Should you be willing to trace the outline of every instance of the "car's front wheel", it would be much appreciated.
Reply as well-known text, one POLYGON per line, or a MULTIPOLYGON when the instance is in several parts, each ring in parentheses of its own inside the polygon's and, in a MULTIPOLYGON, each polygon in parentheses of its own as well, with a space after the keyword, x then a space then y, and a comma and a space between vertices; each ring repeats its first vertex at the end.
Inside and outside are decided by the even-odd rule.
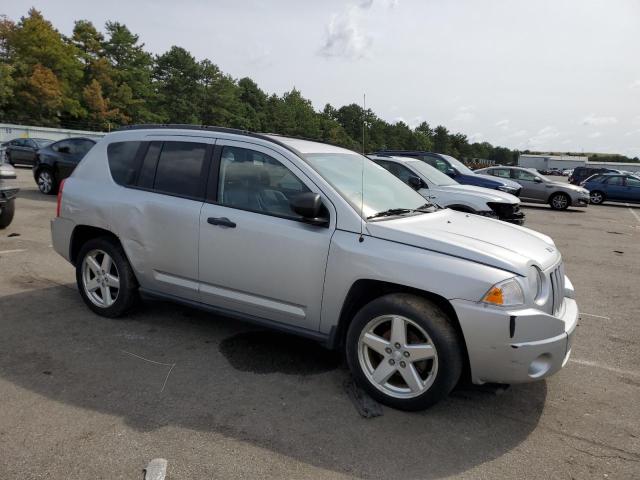
POLYGON ((351 371, 355 379, 372 397, 389 406, 404 410, 418 410, 427 408, 447 396, 459 380, 463 365, 463 358, 461 342, 449 318, 439 307, 429 300, 415 295, 400 293, 386 295, 370 302, 357 313, 348 330, 346 342, 346 356, 351 371))
POLYGON ((57 193, 57 183, 54 175, 51 169, 45 167, 41 167, 38 171, 36 175, 36 181, 39 189, 41 193, 45 194, 52 195, 57 193))
POLYGON ((78 288, 83 299, 89 308, 99 315, 112 318, 121 316, 135 304, 138 294, 138 285, 134 273, 124 252, 119 244, 110 238, 103 237, 87 241, 81 248, 76 261, 76 277, 78 288))
POLYGON ((557 193, 551 196, 549 203, 553 210, 565 210, 569 207, 571 203, 570 199, 567 194, 561 193, 557 193))
POLYGON ((604 203, 605 197, 603 193, 599 191, 593 191, 591 192, 590 193, 590 201, 591 203, 596 205, 604 203))

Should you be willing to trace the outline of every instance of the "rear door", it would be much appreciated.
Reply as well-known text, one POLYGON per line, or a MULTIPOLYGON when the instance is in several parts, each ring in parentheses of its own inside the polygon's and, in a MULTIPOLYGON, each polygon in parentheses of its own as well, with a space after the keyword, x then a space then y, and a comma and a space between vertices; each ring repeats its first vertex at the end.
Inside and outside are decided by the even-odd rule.
POLYGON ((625 185, 626 189, 625 196, 625 200, 629 202, 640 203, 640 179, 633 176, 627 176, 625 179, 625 185))
POLYGON ((299 168, 279 153, 266 147, 244 142, 218 140, 207 197, 200 216, 199 271, 201 299, 206 304, 302 329, 317 331, 319 326, 323 286, 330 241, 335 228, 335 211, 326 198, 299 168), (307 225, 289 206, 289 200, 296 195, 311 191, 319 193, 329 213, 330 227, 307 225))
POLYGON ((78 139, 67 139, 68 151, 67 148, 59 149, 60 156, 57 167, 58 167, 57 175, 58 180, 69 177, 74 169, 90 149, 95 145, 91 140, 76 138, 78 139))
POLYGON ((118 225, 118 231, 143 288, 157 293, 199 302, 198 281, 198 252, 200 212, 203 204, 207 176, 215 139, 185 136, 181 137, 162 137, 150 142, 120 142, 109 145, 108 152, 111 173, 115 182, 130 188, 113 195, 113 216, 118 225), (120 158, 129 159, 128 163, 119 161, 120 158))

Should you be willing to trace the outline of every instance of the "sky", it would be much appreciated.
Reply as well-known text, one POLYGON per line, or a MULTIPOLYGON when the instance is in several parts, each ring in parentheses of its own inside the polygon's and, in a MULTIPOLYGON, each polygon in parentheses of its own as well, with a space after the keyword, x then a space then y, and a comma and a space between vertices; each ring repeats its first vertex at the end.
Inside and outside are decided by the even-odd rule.
POLYGON ((281 94, 296 87, 321 110, 327 102, 337 107, 354 102, 361 104, 366 93, 366 106, 389 122, 402 120, 413 127, 423 121, 466 134, 470 139, 525 150, 621 153, 628 156, 640 156, 640 0, 269 0, 127 0, 94 1, 90 0, 0 0, 0 12, 17 21, 33 5, 64 34, 70 35, 75 20, 88 19, 102 30, 107 19, 122 22, 138 35, 148 51, 159 55, 174 45, 185 47, 199 60, 208 58, 234 78, 251 77, 267 92, 281 94))

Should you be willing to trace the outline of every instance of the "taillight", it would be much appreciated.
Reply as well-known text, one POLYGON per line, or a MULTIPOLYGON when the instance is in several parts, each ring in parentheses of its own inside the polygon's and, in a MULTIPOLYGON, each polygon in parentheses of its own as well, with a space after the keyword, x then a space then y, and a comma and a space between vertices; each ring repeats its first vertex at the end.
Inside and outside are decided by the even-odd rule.
POLYGON ((66 179, 63 179, 60 183, 57 195, 57 197, 56 217, 60 217, 61 204, 63 192, 64 185, 66 179))

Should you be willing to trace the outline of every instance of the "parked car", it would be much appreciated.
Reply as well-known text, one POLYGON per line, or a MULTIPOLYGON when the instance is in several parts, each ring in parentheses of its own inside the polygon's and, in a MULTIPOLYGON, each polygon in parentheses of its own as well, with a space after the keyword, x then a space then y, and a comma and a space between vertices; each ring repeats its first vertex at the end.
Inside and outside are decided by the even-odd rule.
POLYGON ((425 162, 451 177, 459 183, 465 185, 470 185, 500 190, 518 196, 521 188, 518 184, 507 179, 497 179, 489 176, 478 174, 470 169, 457 159, 448 155, 421 151, 384 150, 373 153, 376 155, 384 155, 416 158, 425 162))
POLYGON ((562 172, 562 176, 570 177, 573 172, 573 169, 563 169, 562 172))
POLYGON ((523 202, 540 203, 549 204, 554 210, 566 210, 569 206, 580 207, 587 207, 589 203, 589 191, 582 187, 551 180, 537 173, 536 171, 521 167, 492 167, 481 170, 482 174, 483 173, 501 178, 509 178, 519 183, 522 187, 520 197, 523 202))
POLYGON ((584 167, 576 167, 573 172, 568 179, 569 183, 576 185, 579 185, 585 180, 589 177, 596 174, 609 173, 619 173, 619 171, 614 169, 606 168, 584 167))
POLYGON ((552 167, 547 170, 546 175, 555 176, 562 176, 562 171, 560 168, 554 167, 552 167))
POLYGON ((78 137, 64 139, 51 144, 39 150, 33 168, 33 176, 41 193, 53 195, 57 193, 60 182, 69 176, 88 151, 95 145, 96 141, 90 138, 78 137))
POLYGON ((132 307, 139 296, 172 300, 233 318, 239 318, 312 338, 331 348, 344 348, 348 364, 357 382, 379 401, 398 409, 415 410, 431 406, 449 393, 465 370, 473 382, 519 383, 539 380, 559 371, 569 358, 578 315, 573 286, 565 275, 561 254, 548 236, 523 227, 430 205, 423 197, 387 171, 361 155, 345 149, 311 141, 211 127, 143 126, 107 134, 60 187, 56 218, 51 222, 53 248, 75 266, 79 292, 89 309, 104 317, 120 317, 132 307))
POLYGON ((52 140, 37 138, 17 138, 2 144, 5 149, 5 157, 8 163, 12 165, 26 165, 33 166, 36 158, 36 152, 41 148, 45 147, 53 142, 52 140))
POLYGON ((3 162, 3 159, 0 158, 0 229, 4 229, 10 225, 14 217, 15 209, 15 199, 19 191, 16 181, 16 173, 14 167, 3 162))
POLYGON ((633 175, 624 175, 607 173, 605 174, 594 175, 584 182, 584 187, 590 191, 591 204, 601 204, 605 201, 617 201, 631 203, 640 203, 640 178, 633 175))
POLYGON ((416 159, 405 157, 381 156, 369 156, 373 161, 387 170, 420 193, 423 197, 436 204, 454 210, 477 214, 522 225, 526 216, 520 210, 520 200, 513 195, 500 191, 467 185, 461 185, 450 177, 425 162, 416 159))

